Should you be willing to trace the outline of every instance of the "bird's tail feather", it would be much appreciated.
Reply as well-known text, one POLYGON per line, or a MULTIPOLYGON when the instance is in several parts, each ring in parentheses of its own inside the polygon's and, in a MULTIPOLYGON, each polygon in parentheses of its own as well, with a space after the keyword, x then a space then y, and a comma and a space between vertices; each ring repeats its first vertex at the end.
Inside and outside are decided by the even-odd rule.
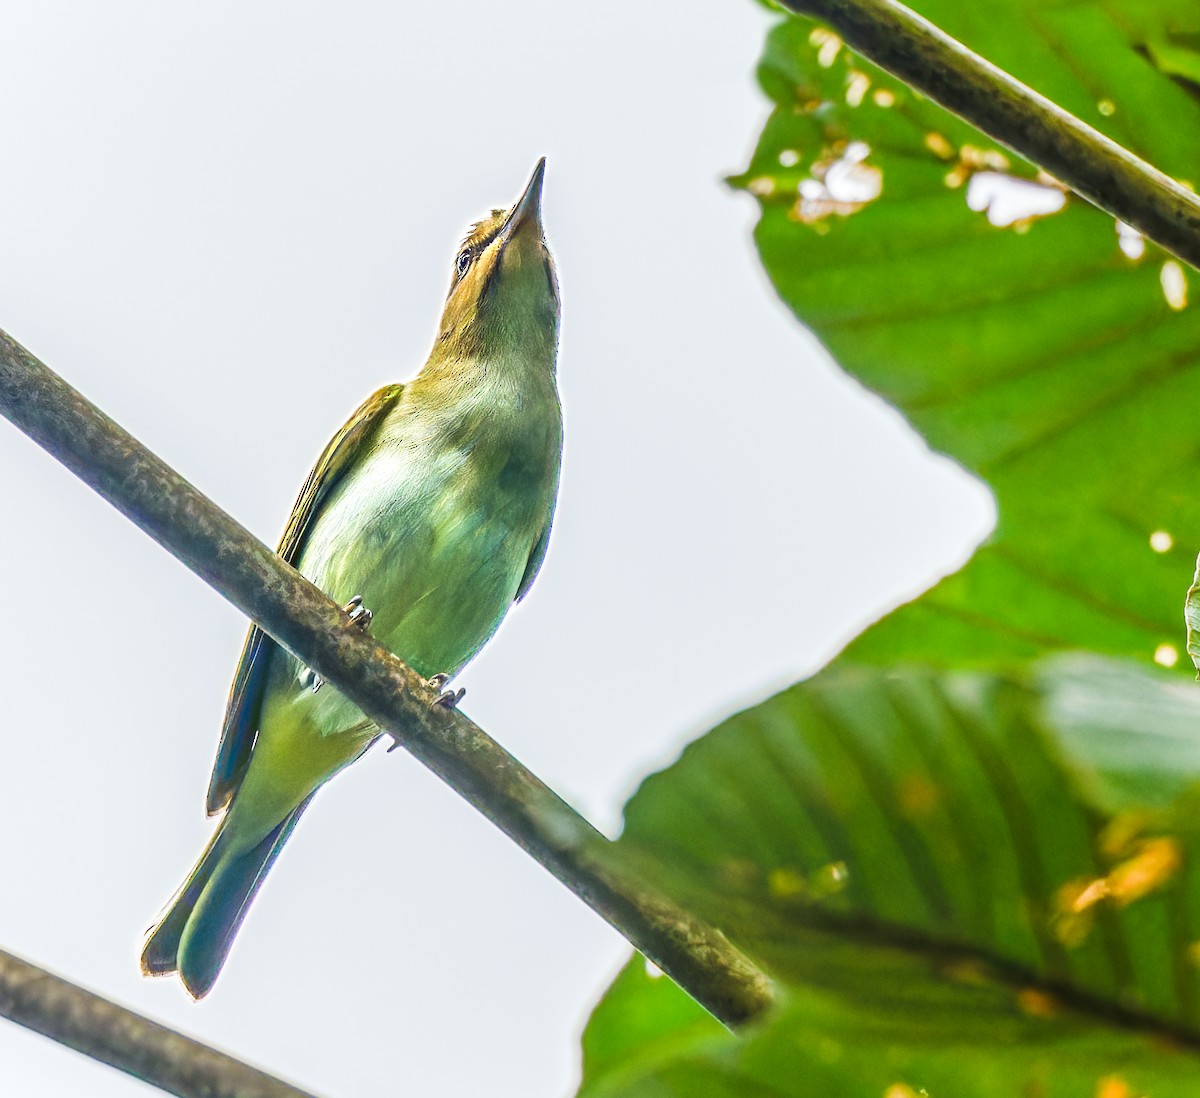
POLYGON ((141 959, 142 971, 150 976, 178 972, 190 995, 197 1000, 207 994, 215 983, 250 904, 276 857, 311 799, 311 794, 251 850, 231 854, 225 828, 227 815, 183 886, 147 939, 141 959))

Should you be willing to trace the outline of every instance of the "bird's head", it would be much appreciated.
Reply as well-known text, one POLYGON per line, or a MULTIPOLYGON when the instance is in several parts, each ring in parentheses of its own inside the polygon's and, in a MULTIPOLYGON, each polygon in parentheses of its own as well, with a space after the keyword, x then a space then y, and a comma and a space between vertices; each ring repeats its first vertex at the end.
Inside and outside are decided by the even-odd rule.
POLYGON ((545 241, 541 217, 541 198, 545 165, 544 157, 537 164, 521 196, 510 209, 495 211, 470 227, 456 254, 450 287, 440 325, 436 357, 481 357, 506 354, 549 354, 552 365, 557 341, 559 314, 558 285, 553 261, 545 241))

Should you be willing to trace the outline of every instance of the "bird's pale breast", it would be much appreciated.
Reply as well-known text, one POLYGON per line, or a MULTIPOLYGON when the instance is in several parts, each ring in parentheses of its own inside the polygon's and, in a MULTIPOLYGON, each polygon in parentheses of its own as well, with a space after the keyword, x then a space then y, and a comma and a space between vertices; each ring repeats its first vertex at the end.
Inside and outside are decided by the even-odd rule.
MULTIPOLYGON (((427 415, 403 403, 382 427, 369 455, 350 472, 328 500, 307 537, 298 568, 338 602, 360 594, 373 613, 372 634, 424 676, 456 672, 485 644, 512 604, 535 544, 549 521, 556 491, 560 430, 556 402, 551 415, 525 417, 500 394, 483 391, 477 401, 457 401, 455 419, 427 415)), ((314 701, 323 733, 335 732, 360 718, 356 709, 331 697, 314 701)), ((296 688, 305 689, 304 669, 289 658, 296 688)))

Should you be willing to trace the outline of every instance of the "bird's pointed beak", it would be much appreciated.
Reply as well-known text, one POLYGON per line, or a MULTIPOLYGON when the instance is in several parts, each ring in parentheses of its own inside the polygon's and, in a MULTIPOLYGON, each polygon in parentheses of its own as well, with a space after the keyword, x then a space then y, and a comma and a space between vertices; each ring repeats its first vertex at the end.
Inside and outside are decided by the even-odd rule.
POLYGON ((508 239, 529 233, 539 239, 542 235, 541 212, 541 200, 546 159, 542 157, 537 163, 521 196, 512 208, 504 224, 502 231, 508 239))

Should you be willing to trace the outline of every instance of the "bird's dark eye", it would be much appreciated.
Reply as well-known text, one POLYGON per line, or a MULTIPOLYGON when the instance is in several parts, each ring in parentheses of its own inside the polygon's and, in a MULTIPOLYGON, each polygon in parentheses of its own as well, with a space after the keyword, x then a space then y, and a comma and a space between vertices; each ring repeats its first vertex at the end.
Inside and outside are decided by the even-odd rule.
POLYGON ((456 269, 459 276, 464 275, 469 268, 471 264, 473 257, 472 251, 468 248, 462 251, 458 256, 456 262, 456 269))

